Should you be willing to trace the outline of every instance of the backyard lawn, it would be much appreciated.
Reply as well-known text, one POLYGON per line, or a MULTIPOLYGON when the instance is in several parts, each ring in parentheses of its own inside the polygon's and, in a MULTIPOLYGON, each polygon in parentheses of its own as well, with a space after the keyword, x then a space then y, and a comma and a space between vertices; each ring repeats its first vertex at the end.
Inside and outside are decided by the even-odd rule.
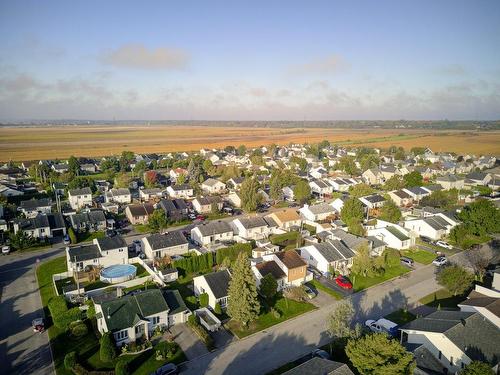
POLYGON ((242 338, 292 318, 315 309, 315 306, 307 302, 299 302, 280 296, 276 301, 274 305, 274 309, 280 312, 280 317, 276 317, 271 311, 261 312, 261 314, 255 321, 250 323, 248 329, 243 329, 238 322, 232 320, 227 323, 226 326, 230 331, 238 337, 242 338))
POLYGON ((78 233, 77 235, 77 239, 78 243, 85 242, 89 242, 93 240, 94 239, 104 238, 105 237, 105 233, 101 231, 98 231, 94 232, 90 232, 78 233))
POLYGON ((402 309, 395 311, 385 316, 385 318, 399 325, 403 325, 417 318, 416 317, 416 316, 408 311, 403 309, 402 309))
POLYGON ((419 302, 423 304, 428 306, 437 308, 439 307, 443 308, 447 308, 458 309, 457 304, 465 300, 467 296, 453 296, 447 289, 441 289, 436 292, 428 295, 420 299, 419 302))
POLYGON ((338 300, 342 299, 343 297, 340 293, 322 284, 318 281, 314 279, 309 282, 306 284, 310 284, 310 286, 314 289, 322 291, 328 294, 332 297, 338 300))
POLYGON ((416 262, 427 265, 428 264, 432 263, 432 261, 436 258, 436 254, 433 253, 429 251, 423 250, 404 250, 406 251, 401 251, 401 255, 411 258, 416 262))

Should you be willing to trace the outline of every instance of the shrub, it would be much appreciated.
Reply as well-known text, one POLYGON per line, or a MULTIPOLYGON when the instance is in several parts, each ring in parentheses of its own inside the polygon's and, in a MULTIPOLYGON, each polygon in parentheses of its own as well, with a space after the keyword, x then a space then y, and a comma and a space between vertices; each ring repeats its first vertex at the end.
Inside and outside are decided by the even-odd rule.
POLYGON ((222 310, 221 305, 217 302, 215 305, 214 310, 215 314, 220 315, 222 314, 222 310))
POLYGON ((272 314, 274 318, 279 319, 281 317, 281 313, 277 310, 275 308, 271 308, 271 314, 272 314))
POLYGON ((212 338, 203 326, 198 322, 198 318, 193 314, 189 316, 188 320, 188 324, 204 343, 206 346, 208 350, 212 350, 214 347, 214 342, 212 338))
POLYGON ((68 235, 72 244, 76 244, 77 242, 77 238, 75 233, 73 229, 73 228, 70 227, 68 230, 68 235))
POLYGON ((88 319, 92 319, 95 318, 96 313, 95 311, 95 307, 93 301, 89 299, 85 304, 89 307, 88 308, 86 314, 86 315, 88 319))
POLYGON ((116 356, 116 351, 115 344, 113 338, 109 332, 105 333, 104 333, 100 340, 100 359, 104 362, 112 362, 116 356))
POLYGON ((209 303, 209 297, 207 293, 203 293, 199 295, 200 306, 203 307, 207 307, 209 303))
POLYGON ((125 360, 120 360, 116 363, 115 368, 115 374, 118 375, 129 375, 130 373, 127 362, 123 361, 125 360))
POLYGON ((76 337, 80 337, 84 336, 88 333, 88 329, 86 324, 83 322, 77 322, 77 324, 72 325, 70 328, 71 334, 76 337))
POLYGON ((59 319, 60 328, 67 329, 70 325, 71 323, 79 321, 82 319, 82 311, 77 307, 75 307, 68 310, 59 316, 58 321, 59 319))
POLYGON ((76 352, 72 351, 72 352, 67 353, 64 358, 64 365, 66 369, 71 370, 74 368, 77 363, 77 361, 76 352))

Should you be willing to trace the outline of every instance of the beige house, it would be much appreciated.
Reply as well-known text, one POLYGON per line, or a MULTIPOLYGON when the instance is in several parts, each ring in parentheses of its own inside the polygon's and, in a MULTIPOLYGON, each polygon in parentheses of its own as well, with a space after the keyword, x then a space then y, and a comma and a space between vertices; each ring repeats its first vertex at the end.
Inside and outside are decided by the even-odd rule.
POLYGON ((143 224, 143 225, 148 223, 149 217, 154 211, 154 204, 144 203, 142 204, 136 204, 128 205, 125 210, 125 214, 130 223, 134 225, 143 224))
POLYGON ((289 230, 294 227, 300 228, 302 223, 302 219, 295 209, 291 208, 274 212, 266 216, 266 218, 270 218, 276 222, 278 228, 285 230, 289 230))

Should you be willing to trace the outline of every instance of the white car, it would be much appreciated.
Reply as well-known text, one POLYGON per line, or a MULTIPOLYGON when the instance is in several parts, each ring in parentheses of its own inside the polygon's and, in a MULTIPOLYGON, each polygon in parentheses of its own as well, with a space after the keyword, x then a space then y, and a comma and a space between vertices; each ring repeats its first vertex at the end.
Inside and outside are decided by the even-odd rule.
POLYGON ((447 264, 448 261, 446 257, 442 256, 440 256, 436 258, 432 263, 437 266, 442 266, 446 264, 447 264))
POLYGON ((10 252, 10 246, 6 245, 4 246, 2 246, 2 254, 9 254, 10 252))
POLYGON ((379 333, 387 333, 391 335, 396 336, 398 328, 397 324, 387 319, 383 318, 376 320, 366 320, 365 324, 372 332, 379 333))
POLYGON ((436 245, 442 247, 449 249, 453 249, 453 246, 444 241, 438 241, 437 240, 436 245))

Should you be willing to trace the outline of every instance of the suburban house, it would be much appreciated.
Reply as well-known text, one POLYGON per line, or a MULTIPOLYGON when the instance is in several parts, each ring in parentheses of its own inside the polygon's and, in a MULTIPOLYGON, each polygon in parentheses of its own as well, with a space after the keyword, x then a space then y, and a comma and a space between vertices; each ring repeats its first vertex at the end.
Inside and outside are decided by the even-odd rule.
POLYGON ((471 186, 486 186, 490 182, 492 178, 491 174, 482 172, 474 172, 467 174, 465 178, 465 184, 471 186))
POLYGON ((382 207, 385 203, 386 201, 384 197, 379 194, 373 194, 368 196, 360 197, 359 199, 364 205, 370 209, 374 209, 382 207))
POLYGON ((27 218, 15 219, 13 225, 15 235, 19 231, 25 232, 28 236, 39 239, 52 238, 56 236, 62 236, 66 234, 66 228, 63 216, 59 213, 51 213, 47 214, 39 214, 32 218, 27 218))
POLYGON ((367 229, 367 235, 375 237, 382 241, 388 246, 398 250, 407 249, 414 245, 415 241, 415 238, 411 236, 408 230, 396 224, 390 223, 378 219, 374 229, 367 229))
POLYGON ((302 223, 302 219, 294 208, 288 208, 290 209, 285 209, 273 212, 264 218, 272 218, 277 225, 278 228, 288 231, 292 229, 299 229, 302 223))
POLYGON ((404 188, 403 191, 404 191, 411 196, 413 200, 417 202, 419 201, 426 196, 430 195, 430 192, 426 190, 421 187, 410 187, 408 188, 404 188))
POLYGON ((328 230, 317 234, 317 236, 322 242, 326 242, 330 239, 335 240, 335 239, 339 240, 350 249, 357 253, 360 246, 366 245, 370 251, 370 255, 374 256, 378 256, 382 254, 386 247, 385 243, 381 241, 375 237, 371 236, 365 237, 357 236, 347 232, 342 229, 338 228, 336 229, 328 230))
POLYGON ((229 270, 222 270, 193 278, 193 289, 195 296, 199 298, 200 294, 208 293, 209 301, 208 305, 214 310, 217 303, 223 308, 227 307, 228 301, 228 290, 231 277, 229 270))
POLYGON ((293 186, 286 186, 282 188, 282 192, 283 198, 284 199, 288 201, 293 201, 295 200, 295 196, 293 188, 295 187, 293 186))
POLYGON ((226 184, 220 181, 213 178, 208 178, 208 179, 204 181, 201 185, 201 190, 207 194, 218 194, 223 193, 226 189, 226 184))
POLYGON ((353 262, 356 253, 344 244, 341 240, 335 239, 327 239, 326 241, 305 246, 299 249, 301 257, 310 265, 312 265, 324 274, 328 272, 332 273, 339 272, 344 275, 348 274, 353 262))
POLYGON ((302 208, 298 209, 302 217, 306 220, 313 221, 311 222, 321 221, 325 220, 330 217, 335 216, 335 210, 332 205, 325 203, 321 203, 314 205, 310 206, 306 203, 302 208))
POLYGON ((78 210, 84 207, 92 205, 92 192, 89 187, 85 187, 80 189, 73 189, 68 191, 68 197, 71 208, 75 210, 78 210))
POLYGON ((444 176, 438 176, 436 179, 436 183, 440 184, 443 188, 444 190, 457 189, 459 190, 464 188, 464 184, 465 182, 464 178, 459 177, 455 175, 446 175, 444 176))
POLYGON ((69 216, 70 223, 73 229, 78 232, 91 231, 91 232, 98 231, 102 231, 106 230, 107 226, 107 221, 104 212, 101 210, 91 210, 91 211, 79 213, 80 214, 73 214, 69 216))
POLYGON ((228 242, 233 240, 233 230, 230 224, 226 222, 218 220, 220 221, 209 221, 201 224, 192 229, 191 230, 191 239, 196 243, 201 246, 206 246, 211 245, 217 243, 221 243, 228 242))
POLYGON ((235 192, 230 192, 226 198, 226 199, 231 205, 237 208, 240 208, 242 203, 241 200, 240 196, 235 192))
POLYGON ((268 260, 252 265, 252 270, 256 279, 256 283, 257 287, 259 287, 262 279, 270 273, 277 283, 277 290, 280 291, 286 286, 287 281, 287 277, 286 273, 282 270, 274 260, 268 260))
POLYGON ((242 177, 236 177, 229 179, 227 182, 230 187, 235 190, 239 190, 244 180, 244 178, 242 177))
POLYGON ((267 222, 261 217, 255 216, 257 217, 250 217, 238 218, 232 221, 230 224, 236 236, 240 239, 244 241, 257 240, 265 239, 269 236, 270 232, 267 222))
POLYGON ((128 264, 128 246, 124 239, 120 236, 117 235, 112 237, 106 237, 99 239, 94 239, 92 244, 88 245, 81 245, 66 247, 66 253, 67 269, 71 274, 75 271, 83 271, 87 266, 98 267, 107 267, 113 265, 124 264, 128 264))
POLYGON ((18 189, 19 188, 15 185, 3 183, 0 183, 0 195, 7 197, 15 196, 24 195, 24 192, 18 189))
POLYGON ((147 203, 142 203, 140 204, 136 204, 128 205, 125 210, 125 214, 130 223, 134 225, 142 224, 143 225, 148 224, 149 216, 154 212, 154 208, 153 204, 147 203))
POLYGON ((320 198, 331 195, 333 191, 333 187, 322 180, 318 179, 316 179, 311 181, 310 180, 309 184, 312 193, 318 195, 320 198))
POLYGON ((311 170, 309 172, 310 176, 316 179, 320 179, 325 177, 328 175, 328 171, 324 168, 322 167, 319 167, 315 168, 311 168, 311 170))
POLYGON ((106 201, 106 202, 110 203, 127 204, 131 203, 131 194, 129 189, 125 188, 114 188, 105 193, 106 201))
POLYGON ((159 208, 163 209, 165 213, 167 218, 172 221, 181 221, 187 218, 188 212, 188 207, 183 199, 174 199, 170 200, 166 199, 162 199, 158 204, 159 208))
POLYGON ((362 173, 362 177, 365 182, 370 185, 379 185, 384 183, 385 182, 385 178, 382 172, 378 169, 371 168, 373 169, 368 169, 362 173))
POLYGON ((188 242, 181 231, 174 231, 163 234, 152 234, 142 239, 144 252, 149 259, 161 258, 165 256, 180 255, 184 254, 188 252, 188 242))
POLYGON ((451 230, 457 223, 453 220, 447 216, 443 214, 434 215, 418 219, 408 220, 404 222, 404 227, 408 229, 416 234, 420 236, 424 236, 430 238, 434 240, 438 240, 449 234, 451 230))
MULTIPOLYGON (((498 326, 478 312, 466 311, 454 311, 438 310, 424 317, 419 318, 401 327, 401 341, 406 348, 415 354, 417 366, 426 368, 430 362, 434 366, 429 370, 434 370, 434 373, 447 373, 454 374, 459 372, 468 364, 475 360, 489 363, 492 368, 497 368, 500 355, 500 346, 495 344, 500 342, 500 331, 498 326), (433 361, 426 360, 424 364, 420 363, 419 358, 425 358, 425 355, 433 361)), ((498 317, 498 307, 494 310, 498 317)))
POLYGON ((382 164, 384 165, 380 165, 379 169, 384 179, 387 180, 396 175, 399 175, 400 173, 397 168, 393 165, 389 164, 382 164))
POLYGON ((171 198, 182 199, 186 199, 191 197, 194 195, 193 190, 193 189, 190 185, 186 184, 182 184, 178 185, 168 186, 166 190, 168 194, 171 198))
POLYGON ((332 186, 335 191, 342 192, 347 192, 351 186, 353 186, 357 184, 355 180, 347 178, 336 178, 334 179, 330 179, 328 180, 329 182, 332 186))
POLYGON ((100 302, 95 301, 95 306, 97 323, 97 327, 100 333, 112 332, 116 345, 120 346, 127 343, 134 342, 140 338, 150 339, 156 327, 168 327, 176 323, 186 322, 190 312, 186 307, 177 290, 162 291, 158 289, 150 289, 131 295, 124 296, 111 300, 100 302))
POLYGON ((412 204, 413 202, 413 197, 402 189, 398 190, 392 191, 388 193, 389 197, 393 200, 394 203, 400 207, 408 206, 412 204))
POLYGON ((32 218, 36 217, 39 213, 43 213, 47 214, 51 213, 52 204, 52 200, 49 198, 44 198, 40 199, 33 199, 29 200, 21 201, 18 210, 22 212, 26 218, 32 218))
POLYGON ((158 188, 152 188, 148 189, 140 189, 139 192, 139 198, 143 201, 150 201, 156 199, 160 199, 163 197, 163 193, 162 189, 158 188))
POLYGON ((217 196, 209 196, 207 197, 199 197, 195 198, 192 202, 193 208, 199 213, 209 213, 213 212, 214 206, 217 211, 222 210, 223 206, 223 202, 221 198, 217 196))
POLYGON ((295 250, 289 250, 274 253, 262 256, 264 261, 274 261, 285 274, 284 287, 289 286, 299 286, 312 279, 313 275, 307 271, 307 264, 295 250))
POLYGON ((346 364, 318 357, 313 357, 305 362, 283 373, 283 375, 311 375, 315 374, 330 375, 355 375, 346 364))
POLYGON ((186 169, 180 168, 174 168, 176 169, 171 169, 169 173, 171 181, 175 183, 181 174, 182 175, 188 176, 188 172, 186 169))

